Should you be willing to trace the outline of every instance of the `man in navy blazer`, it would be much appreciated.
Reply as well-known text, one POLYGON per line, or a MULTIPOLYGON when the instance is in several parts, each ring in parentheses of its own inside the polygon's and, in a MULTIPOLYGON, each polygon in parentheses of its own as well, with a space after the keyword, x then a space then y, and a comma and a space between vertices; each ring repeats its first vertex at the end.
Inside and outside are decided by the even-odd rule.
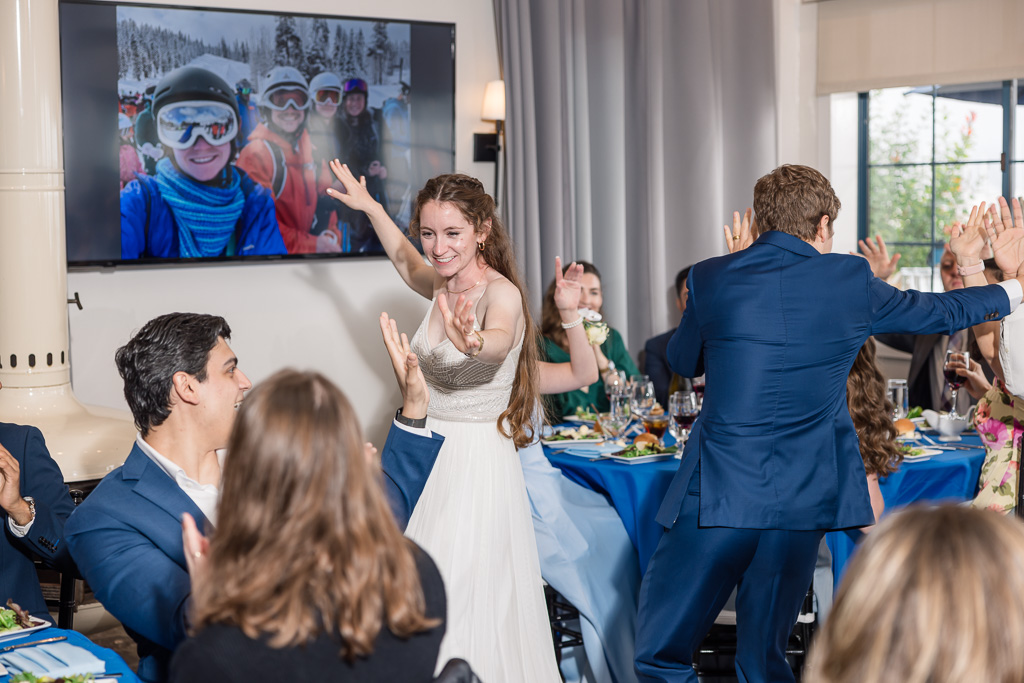
POLYGON ((5 526, 0 544, 0 605, 11 599, 34 616, 49 620, 49 615, 40 587, 37 572, 30 554, 34 553, 48 566, 63 570, 72 566, 64 541, 64 524, 74 507, 60 470, 49 454, 40 431, 34 427, 0 422, 0 521, 5 526))
MULTIPOLYGON (((187 511, 202 529, 214 526, 223 449, 228 441, 237 407, 251 386, 227 343, 231 331, 222 317, 175 312, 150 321, 115 355, 128 403, 140 432, 124 465, 108 474, 67 521, 66 537, 76 563, 102 604, 120 621, 137 644, 140 658, 138 674, 143 681, 166 681, 172 651, 186 638, 190 582, 182 543, 181 516, 187 511)), ((443 438, 417 428, 394 425, 381 455, 385 489, 399 523, 404 527, 437 457, 443 438)), ((426 391, 411 391, 400 375, 405 403, 396 419, 408 425, 426 417, 426 391)))
MULTIPOLYGON (((683 376, 707 375, 704 404, 657 517, 666 530, 649 564, 640 593, 636 665, 640 681, 696 681, 691 657, 734 588, 737 592, 737 673, 739 681, 793 681, 784 647, 812 578, 819 541, 825 530, 865 526, 874 522, 857 436, 846 405, 846 379, 858 350, 870 335, 882 332, 947 333, 1006 315, 1021 301, 1021 281, 940 294, 901 291, 872 276, 867 261, 851 255, 830 255, 834 221, 841 206, 829 183, 819 172, 804 166, 782 166, 757 181, 753 205, 762 234, 750 248, 696 264, 689 275, 686 312, 668 348, 673 370, 683 376)), ((963 236, 952 241, 962 267, 980 260, 981 240, 963 236)))

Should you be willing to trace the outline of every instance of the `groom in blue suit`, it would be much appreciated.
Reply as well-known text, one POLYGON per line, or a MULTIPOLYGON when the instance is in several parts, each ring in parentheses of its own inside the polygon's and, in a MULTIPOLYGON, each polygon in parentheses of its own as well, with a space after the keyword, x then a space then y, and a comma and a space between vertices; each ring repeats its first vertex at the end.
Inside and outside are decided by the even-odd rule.
MULTIPOLYGON (((191 588, 182 542, 181 517, 187 511, 202 529, 214 527, 223 450, 228 441, 236 409, 251 386, 228 345, 230 329, 222 317, 175 312, 150 321, 115 355, 126 398, 140 432, 124 465, 110 472, 67 521, 64 533, 77 566, 105 608, 120 620, 137 644, 140 658, 138 674, 143 681, 166 681, 172 651, 186 638, 187 612, 191 588)), ((400 379, 405 401, 381 453, 385 488, 398 522, 403 529, 437 457, 443 438, 417 426, 420 419, 425 425, 426 393, 412 384, 423 379, 417 372, 400 379)))
MULTIPOLYGON (((941 294, 900 291, 873 277, 864 258, 831 254, 833 225, 841 205, 827 179, 812 168, 786 165, 759 179, 754 190, 754 208, 761 235, 750 248, 697 264, 689 273, 686 313, 668 347, 672 369, 684 378, 706 374, 705 402, 657 518, 666 530, 649 564, 640 592, 636 664, 640 681, 697 681, 691 657, 733 590, 737 588, 737 677, 744 682, 794 681, 785 657, 786 642, 812 578, 819 541, 825 530, 865 526, 874 522, 857 436, 846 405, 846 378, 860 347, 871 334, 886 332, 947 333, 1005 316, 1020 303, 1022 290, 1018 280, 941 294)), ((980 261, 980 240, 954 239, 952 246, 962 267, 980 261)))

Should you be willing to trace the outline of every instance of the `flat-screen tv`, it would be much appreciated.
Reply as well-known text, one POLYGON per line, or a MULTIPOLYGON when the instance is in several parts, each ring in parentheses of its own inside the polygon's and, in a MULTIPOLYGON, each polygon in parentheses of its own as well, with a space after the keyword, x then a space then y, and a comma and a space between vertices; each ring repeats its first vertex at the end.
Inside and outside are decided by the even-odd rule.
POLYGON ((384 254, 366 215, 354 212, 326 194, 328 186, 340 187, 327 163, 336 158, 349 165, 402 229, 407 229, 416 192, 431 177, 454 170, 454 24, 70 0, 60 0, 60 26, 68 263, 70 267, 354 257, 384 254))

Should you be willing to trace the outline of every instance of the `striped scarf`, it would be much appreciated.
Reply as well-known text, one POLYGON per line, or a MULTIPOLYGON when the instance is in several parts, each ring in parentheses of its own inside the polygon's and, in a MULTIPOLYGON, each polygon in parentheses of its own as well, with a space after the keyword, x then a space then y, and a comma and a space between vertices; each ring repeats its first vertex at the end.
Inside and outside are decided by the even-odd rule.
POLYGON ((212 187, 198 182, 181 172, 167 157, 158 161, 156 179, 163 198, 171 208, 178 228, 180 256, 186 258, 221 256, 225 252, 243 208, 245 198, 240 186, 240 175, 232 165, 225 167, 230 179, 226 185, 221 187, 212 187))

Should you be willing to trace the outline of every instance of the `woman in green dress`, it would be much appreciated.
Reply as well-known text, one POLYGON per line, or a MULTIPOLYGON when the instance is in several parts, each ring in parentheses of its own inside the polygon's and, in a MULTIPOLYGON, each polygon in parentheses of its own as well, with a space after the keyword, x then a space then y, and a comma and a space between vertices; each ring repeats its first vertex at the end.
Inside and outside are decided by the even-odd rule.
MULTIPOLYGON (((599 379, 593 384, 565 393, 546 396, 549 418, 559 422, 563 416, 574 414, 578 407, 590 412, 592 405, 602 412, 608 410, 609 403, 605 388, 605 379, 612 373, 622 371, 628 377, 640 373, 624 344, 620 333, 609 326, 607 337, 602 343, 592 345, 600 373, 599 379)), ((581 322, 566 324, 562 322, 554 300, 554 280, 546 291, 542 310, 541 329, 544 339, 543 360, 554 363, 567 363, 570 359, 565 329, 581 322)), ((593 264, 583 261, 578 261, 583 267, 582 286, 579 307, 602 315, 603 300, 600 273, 593 264)))

